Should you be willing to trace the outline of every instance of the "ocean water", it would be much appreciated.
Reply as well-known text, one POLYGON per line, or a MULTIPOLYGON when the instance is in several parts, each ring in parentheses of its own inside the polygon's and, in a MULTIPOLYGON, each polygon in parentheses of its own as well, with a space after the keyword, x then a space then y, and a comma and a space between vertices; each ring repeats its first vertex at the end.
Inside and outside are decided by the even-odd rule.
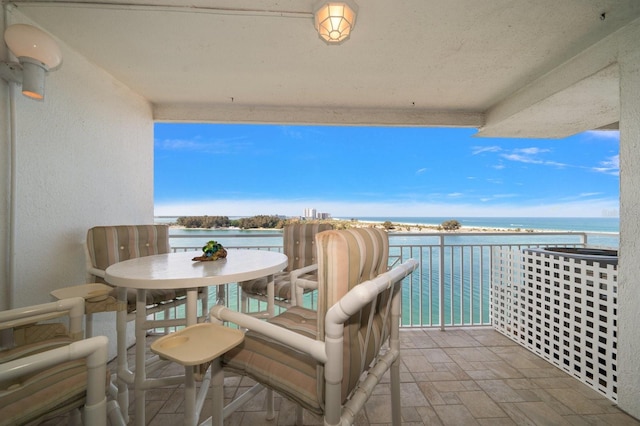
MULTIPOLYGON (((390 232, 390 245, 395 246, 408 246, 407 250, 396 247, 389 254, 403 260, 411 257, 422 260, 422 274, 410 284, 403 287, 402 322, 404 326, 438 325, 440 312, 445 311, 444 324, 488 324, 490 301, 490 246, 501 245, 534 245, 574 244, 579 243, 582 237, 580 233, 587 233, 588 246, 617 249, 619 240, 619 218, 468 218, 456 218, 463 226, 475 228, 521 230, 517 235, 461 235, 445 233, 444 267, 442 277, 444 296, 441 307, 439 297, 440 273, 438 237, 427 234, 420 235, 390 232), (538 235, 527 230, 544 231, 566 231, 576 233, 566 236, 552 236, 538 235)), ((226 247, 272 247, 276 251, 282 244, 281 230, 242 230, 236 229, 214 230, 171 228, 171 247, 202 247, 215 233, 215 238, 226 247)), ((381 222, 390 221, 394 223, 416 225, 438 225, 453 218, 435 217, 358 217, 345 220, 356 219, 363 222, 381 222)), ((156 223, 173 223, 177 218, 157 218, 156 223)), ((229 288, 231 294, 235 288, 229 288)))

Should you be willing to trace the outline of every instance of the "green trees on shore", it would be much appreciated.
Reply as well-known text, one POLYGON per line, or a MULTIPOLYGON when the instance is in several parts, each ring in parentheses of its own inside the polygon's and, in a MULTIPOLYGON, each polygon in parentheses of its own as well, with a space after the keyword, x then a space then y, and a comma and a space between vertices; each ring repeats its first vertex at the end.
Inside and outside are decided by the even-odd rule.
POLYGON ((187 228, 209 228, 226 227, 233 226, 231 220, 226 216, 184 216, 177 218, 177 225, 186 227, 187 228))
POLYGON ((276 215, 259 215, 231 220, 226 216, 208 216, 182 216, 177 218, 176 225, 194 229, 196 228, 203 229, 235 227, 242 229, 254 229, 258 228, 269 229, 282 229, 286 224, 298 223, 302 221, 309 222, 332 223, 335 229, 344 229, 356 225, 358 221, 348 222, 329 219, 323 220, 309 220, 297 218, 286 218, 276 215))
POLYGON ((202 228, 207 229, 225 227, 237 227, 242 229, 265 228, 273 228, 278 229, 283 227, 286 221, 280 217, 275 215, 261 215, 250 217, 231 220, 226 216, 208 216, 186 216, 178 217, 176 224, 188 228, 202 228))
POLYGON ((442 222, 441 226, 444 230, 448 231, 452 231, 460 229, 462 225, 461 225, 459 221, 455 220, 450 220, 442 222))

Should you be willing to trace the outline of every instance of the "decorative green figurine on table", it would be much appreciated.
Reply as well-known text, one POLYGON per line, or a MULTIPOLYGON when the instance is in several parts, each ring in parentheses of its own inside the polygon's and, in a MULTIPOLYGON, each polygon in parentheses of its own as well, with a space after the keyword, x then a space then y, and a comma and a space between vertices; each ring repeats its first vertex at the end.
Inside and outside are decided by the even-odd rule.
POLYGON ((195 257, 191 260, 198 261, 211 261, 216 260, 222 258, 226 258, 227 252, 221 244, 213 240, 211 240, 202 248, 203 252, 203 256, 195 257))

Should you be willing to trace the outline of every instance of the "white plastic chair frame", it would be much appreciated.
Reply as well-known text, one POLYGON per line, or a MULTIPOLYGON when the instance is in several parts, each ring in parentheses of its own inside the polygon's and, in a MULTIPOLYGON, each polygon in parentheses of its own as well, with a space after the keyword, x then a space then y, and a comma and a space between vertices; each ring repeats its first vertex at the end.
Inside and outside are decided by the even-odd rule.
MULTIPOLYGON (((111 392, 117 396, 118 404, 121 409, 123 417, 128 423, 129 419, 128 408, 130 400, 128 386, 134 384, 136 375, 144 377, 141 381, 147 381, 148 385, 167 386, 181 383, 183 376, 178 375, 154 379, 146 378, 147 374, 165 366, 167 362, 156 355, 146 358, 144 351, 137 352, 135 366, 131 368, 127 356, 127 322, 135 321, 135 334, 137 342, 143 342, 149 329, 164 328, 167 333, 169 327, 178 327, 186 325, 186 318, 179 318, 167 319, 169 310, 186 304, 186 297, 179 298, 167 303, 152 306, 148 306, 145 300, 136 299, 136 309, 132 312, 127 311, 127 288, 117 288, 116 328, 117 332, 117 375, 114 374, 111 392), (149 319, 149 316, 161 311, 165 311, 165 319, 149 319)), ((105 270, 94 267, 92 261, 88 241, 85 241, 85 253, 86 269, 90 281, 94 281, 98 277, 104 280, 106 276, 105 270)), ((208 291, 201 291, 198 297, 201 304, 202 314, 200 320, 204 321, 208 306, 208 291)), ((88 337, 92 332, 92 314, 87 314, 85 319, 88 337)))
MULTIPOLYGON (((87 381, 86 400, 83 409, 83 424, 94 426, 107 426, 107 409, 111 416, 112 424, 125 424, 120 415, 120 410, 115 401, 111 401, 107 404, 105 384, 108 356, 108 339, 104 336, 97 336, 91 338, 75 341, 67 345, 4 363, 0 365, 0 381, 12 380, 37 371, 52 367, 58 364, 74 360, 86 359, 87 371, 87 381)), ((80 297, 75 297, 48 303, 0 312, 0 331, 65 316, 69 316, 69 333, 73 339, 81 338, 83 334, 82 324, 84 313, 84 299, 80 297)))
MULTIPOLYGON (((399 358, 400 353, 399 330, 402 280, 414 271, 418 266, 418 262, 412 258, 401 265, 370 280, 357 285, 329 309, 325 316, 325 341, 308 338, 289 330, 232 310, 222 306, 215 306, 210 311, 211 320, 228 321, 241 327, 255 331, 313 357, 319 363, 324 365, 325 399, 324 425, 329 426, 353 424, 357 414, 363 407, 376 385, 380 382, 385 371, 390 370, 392 403, 392 424, 401 425, 399 358), (352 392, 349 400, 342 407, 341 394, 344 324, 350 317, 363 309, 366 305, 374 302, 379 294, 391 288, 393 295, 390 299, 389 315, 385 320, 390 321, 389 351, 379 355, 366 376, 352 392)), ((262 386, 258 384, 256 388, 250 390, 225 407, 224 413, 225 418, 256 394, 262 386)), ((296 424, 302 424, 302 412, 298 410, 296 424)), ((272 405, 268 409, 267 418, 273 418, 272 405)))

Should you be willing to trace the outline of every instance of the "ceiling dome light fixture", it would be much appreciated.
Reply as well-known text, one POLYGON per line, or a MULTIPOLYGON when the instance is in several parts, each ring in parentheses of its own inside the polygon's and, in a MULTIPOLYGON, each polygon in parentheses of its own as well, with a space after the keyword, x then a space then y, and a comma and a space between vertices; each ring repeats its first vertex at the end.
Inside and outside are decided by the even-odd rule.
POLYGON ((38 100, 44 100, 44 82, 46 73, 59 68, 62 62, 62 55, 59 47, 53 38, 43 31, 33 26, 24 24, 16 24, 8 27, 4 35, 5 43, 13 54, 17 57, 19 62, 0 62, 0 77, 6 80, 22 84, 22 93, 27 97, 38 100))
POLYGON ((327 44, 333 45, 340 44, 348 39, 352 30, 355 25, 356 15, 358 8, 356 4, 351 0, 333 1, 327 1, 323 0, 314 7, 314 25, 320 36, 327 44))

